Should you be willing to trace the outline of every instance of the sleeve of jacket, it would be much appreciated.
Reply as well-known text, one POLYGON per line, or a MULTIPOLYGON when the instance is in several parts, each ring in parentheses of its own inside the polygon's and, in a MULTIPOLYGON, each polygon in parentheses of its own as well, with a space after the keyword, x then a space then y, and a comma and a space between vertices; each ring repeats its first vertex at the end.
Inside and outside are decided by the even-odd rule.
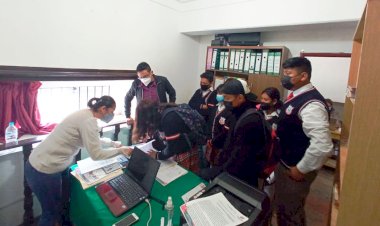
POLYGON ((176 99, 176 92, 174 88, 166 77, 164 77, 165 81, 165 87, 167 94, 168 92, 169 98, 169 102, 171 103, 175 103, 176 99))
POLYGON ((131 112, 131 102, 135 96, 136 94, 136 83, 135 80, 132 84, 131 88, 130 88, 125 97, 125 114, 127 118, 130 118, 131 112))
POLYGON ((197 92, 199 92, 199 90, 196 90, 192 97, 191 98, 188 104, 189 104, 190 107, 198 111, 199 111, 200 107, 200 105, 197 99, 197 92))

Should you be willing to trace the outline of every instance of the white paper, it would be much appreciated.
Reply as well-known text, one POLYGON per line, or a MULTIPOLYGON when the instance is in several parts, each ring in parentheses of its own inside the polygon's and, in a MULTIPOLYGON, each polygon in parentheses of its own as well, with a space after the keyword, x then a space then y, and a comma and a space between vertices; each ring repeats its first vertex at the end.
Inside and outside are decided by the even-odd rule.
POLYGON ((185 216, 188 224, 190 225, 215 226, 232 226, 239 225, 247 221, 249 219, 239 212, 225 197, 222 193, 217 193, 217 194, 210 196, 193 200, 182 205, 180 209, 185 216))
POLYGON ((81 160, 77 162, 78 166, 79 169, 81 174, 84 174, 91 171, 104 167, 118 162, 118 156, 116 156, 114 157, 109 159, 103 160, 94 161, 89 157, 85 159, 81 160))
POLYGON ((165 186, 176 179, 186 174, 188 171, 179 166, 178 166, 176 162, 172 160, 167 160, 163 161, 159 161, 161 162, 159 170, 156 178, 158 182, 165 186))
POLYGON ((137 147, 138 148, 144 152, 147 153, 153 150, 153 151, 157 151, 153 148, 152 144, 155 140, 154 139, 146 143, 143 143, 135 145, 129 146, 131 148, 137 147))

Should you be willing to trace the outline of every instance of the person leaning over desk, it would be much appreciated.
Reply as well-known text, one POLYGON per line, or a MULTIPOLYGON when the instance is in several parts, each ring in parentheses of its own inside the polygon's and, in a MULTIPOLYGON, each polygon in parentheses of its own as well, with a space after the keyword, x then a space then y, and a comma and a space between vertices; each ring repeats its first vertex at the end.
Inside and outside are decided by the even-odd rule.
POLYGON ((89 109, 83 109, 73 113, 65 118, 53 131, 48 137, 33 150, 25 166, 25 176, 28 183, 32 190, 36 195, 41 204, 42 210, 42 214, 39 221, 39 226, 51 226, 56 224, 59 220, 59 216, 62 199, 62 191, 61 187, 62 181, 62 173, 68 170, 68 168, 73 162, 76 155, 81 148, 86 148, 90 156, 94 160, 98 160, 110 158, 120 154, 129 155, 128 149, 113 142, 110 144, 115 147, 103 151, 101 144, 101 140, 99 137, 99 129, 97 125, 97 118, 107 123, 113 119, 116 104, 113 98, 109 96, 103 96, 100 98, 92 98, 88 103, 89 109))

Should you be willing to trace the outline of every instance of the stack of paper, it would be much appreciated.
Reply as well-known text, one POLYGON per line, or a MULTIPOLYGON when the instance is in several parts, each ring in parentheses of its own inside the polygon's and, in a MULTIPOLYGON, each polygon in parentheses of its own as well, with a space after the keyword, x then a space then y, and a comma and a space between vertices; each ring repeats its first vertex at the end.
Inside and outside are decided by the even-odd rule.
POLYGON ((179 164, 173 160, 163 160, 165 161, 160 161, 161 164, 159 170, 157 174, 156 180, 161 184, 164 186, 165 186, 176 179, 186 174, 188 171, 177 165, 179 164))
POLYGON ((217 193, 217 194, 210 196, 193 200, 186 203, 180 206, 180 209, 186 220, 188 225, 192 226, 196 225, 209 226, 232 226, 239 225, 249 220, 248 218, 239 212, 226 198, 222 193, 217 193))
POLYGON ((128 160, 122 155, 117 156, 106 160, 95 161, 90 158, 88 158, 78 161, 76 166, 72 167, 72 170, 71 174, 80 181, 81 184, 84 190, 92 186, 102 182, 106 181, 123 173, 122 169, 122 165, 128 160))

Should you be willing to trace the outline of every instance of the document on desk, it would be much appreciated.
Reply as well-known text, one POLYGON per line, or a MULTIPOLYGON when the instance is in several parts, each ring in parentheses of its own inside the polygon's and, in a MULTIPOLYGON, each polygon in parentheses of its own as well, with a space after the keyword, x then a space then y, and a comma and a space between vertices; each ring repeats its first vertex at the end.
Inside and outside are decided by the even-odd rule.
POLYGON ((247 221, 249 219, 239 212, 225 197, 222 193, 217 193, 217 194, 210 196, 193 200, 186 203, 180 206, 180 209, 185 218, 187 222, 190 226, 196 226, 200 225, 205 226, 232 226, 239 225, 247 221))
POLYGON ((173 181, 178 178, 186 174, 188 171, 181 167, 173 160, 159 160, 160 164, 160 167, 156 177, 156 179, 161 185, 165 186, 173 181))
POLYGON ((93 160, 89 157, 85 159, 81 160, 80 159, 77 163, 81 174, 84 174, 94 170, 102 168, 118 162, 119 157, 117 156, 114 157, 109 159, 95 161, 93 160))

